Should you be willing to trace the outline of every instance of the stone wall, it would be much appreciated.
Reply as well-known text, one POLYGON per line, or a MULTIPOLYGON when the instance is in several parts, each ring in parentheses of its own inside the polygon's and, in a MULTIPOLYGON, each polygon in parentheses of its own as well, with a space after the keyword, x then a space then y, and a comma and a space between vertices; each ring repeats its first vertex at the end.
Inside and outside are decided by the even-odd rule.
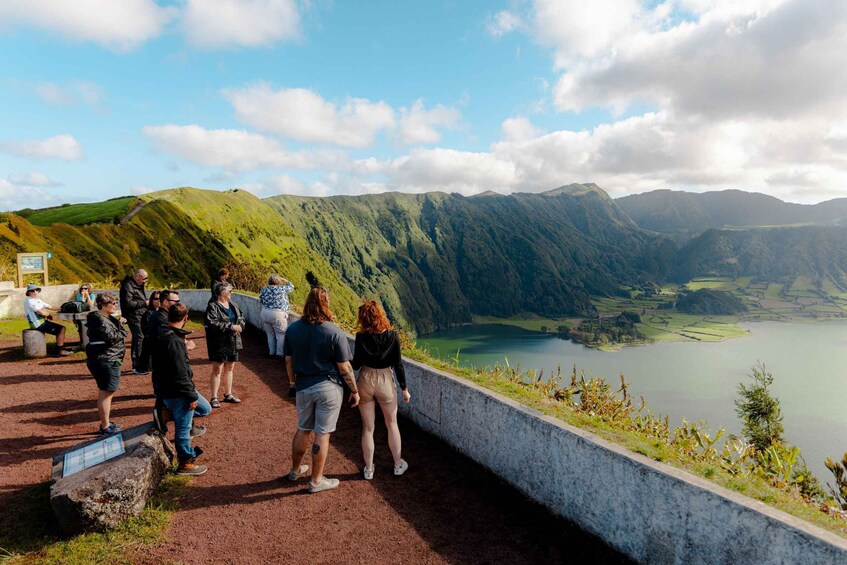
MULTIPOLYGON (((404 416, 487 468, 524 493, 637 561, 656 563, 847 563, 847 540, 773 508, 678 469, 651 460, 465 380, 417 362, 404 359, 412 403, 400 406, 404 416)), ((261 328, 258 299, 244 295, 234 297, 250 323, 261 328)), ((204 309, 209 291, 183 291, 181 298, 191 309, 204 309)))

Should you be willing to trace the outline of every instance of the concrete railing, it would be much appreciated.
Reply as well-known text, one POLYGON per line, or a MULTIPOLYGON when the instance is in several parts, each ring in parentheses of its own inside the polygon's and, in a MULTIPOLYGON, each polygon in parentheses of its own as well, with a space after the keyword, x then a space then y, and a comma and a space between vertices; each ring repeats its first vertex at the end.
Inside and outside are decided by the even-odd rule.
MULTIPOLYGON (((484 388, 421 363, 404 359, 412 403, 400 406, 402 413, 416 424, 489 469, 525 494, 637 561, 655 563, 847 563, 847 540, 771 507, 718 486, 686 472, 652 460, 484 388)), ((256 298, 236 293, 235 298, 249 323, 261 329, 260 306, 256 298)), ((181 299, 191 310, 205 310, 210 291, 181 291, 181 299)))

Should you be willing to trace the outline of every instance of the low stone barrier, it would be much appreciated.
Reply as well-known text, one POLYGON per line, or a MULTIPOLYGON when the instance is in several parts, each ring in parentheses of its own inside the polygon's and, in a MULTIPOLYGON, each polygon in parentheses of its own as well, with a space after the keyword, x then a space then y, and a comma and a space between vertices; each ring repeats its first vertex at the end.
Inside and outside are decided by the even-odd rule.
POLYGON ((171 443, 148 423, 122 431, 125 454, 63 478, 65 454, 95 443, 101 439, 85 442, 54 456, 52 477, 55 481, 50 490, 50 503, 61 530, 67 534, 110 528, 129 518, 140 514, 150 496, 162 478, 172 467, 175 451, 171 443))
MULTIPOLYGON (((816 564, 847 563, 847 541, 837 535, 679 469, 652 460, 484 388, 419 362, 403 359, 413 402, 399 405, 404 416, 490 470, 524 493, 639 562, 662 563, 793 563, 816 564)), ((261 328, 258 299, 236 293, 235 298, 250 324, 261 328)), ((194 310, 204 310, 209 291, 181 291, 181 300, 194 310)))

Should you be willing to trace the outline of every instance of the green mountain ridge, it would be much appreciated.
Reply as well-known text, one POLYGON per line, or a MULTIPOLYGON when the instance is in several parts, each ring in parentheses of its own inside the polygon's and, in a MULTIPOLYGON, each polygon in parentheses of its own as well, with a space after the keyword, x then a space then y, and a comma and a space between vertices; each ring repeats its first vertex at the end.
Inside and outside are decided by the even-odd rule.
MULTIPOLYGON (((101 202, 29 212, 39 218, 73 219, 84 226, 58 222, 42 228, 10 212, 0 217, 0 251, 5 265, 13 263, 15 251, 52 251, 51 279, 65 282, 117 280, 139 265, 149 269, 152 286, 206 287, 211 273, 224 265, 232 268, 240 288, 257 291, 273 271, 295 281, 294 303, 301 303, 306 293, 305 272, 312 271, 331 292, 334 309, 343 321, 352 322, 360 297, 380 298, 393 321, 404 328, 422 333, 471 321, 473 315, 503 317, 532 312, 548 319, 595 314, 591 299, 624 295, 624 288, 668 281, 685 282, 700 276, 752 276, 764 281, 781 282, 797 275, 847 288, 847 227, 803 227, 712 229, 683 236, 659 234, 635 223, 623 205, 592 183, 567 185, 543 193, 485 194, 468 197, 438 192, 423 194, 391 193, 321 198, 278 196, 262 200, 243 190, 217 191, 183 188, 150 193, 122 203, 135 209, 143 203, 136 215, 118 225, 101 202)), ((679 216, 679 222, 692 226, 710 219, 703 207, 667 206, 660 213, 679 216)), ((813 208, 818 217, 832 217, 847 200, 835 200, 813 208)), ((717 196, 774 204, 769 196, 731 193, 717 196)), ((750 221, 795 221, 797 216, 766 217, 760 214, 750 221)), ((726 219, 741 222, 742 212, 726 219)))
POLYGON ((709 229, 740 228, 809 224, 824 225, 837 225, 847 218, 847 198, 835 199, 812 205, 789 203, 768 195, 737 190, 728 190, 699 193, 665 190, 657 190, 650 192, 618 198, 614 201, 641 227, 661 233, 698 235, 709 229))
POLYGON ((669 243, 640 229, 595 185, 571 185, 540 194, 485 195, 468 197, 442 193, 412 194, 391 193, 375 195, 316 198, 283 196, 267 199, 299 234, 316 248, 359 294, 380 296, 392 318, 423 333, 442 327, 469 321, 471 314, 507 317, 522 312, 533 312, 550 318, 593 313, 589 295, 610 296, 620 292, 620 282, 663 277, 663 255, 670 251, 669 243))

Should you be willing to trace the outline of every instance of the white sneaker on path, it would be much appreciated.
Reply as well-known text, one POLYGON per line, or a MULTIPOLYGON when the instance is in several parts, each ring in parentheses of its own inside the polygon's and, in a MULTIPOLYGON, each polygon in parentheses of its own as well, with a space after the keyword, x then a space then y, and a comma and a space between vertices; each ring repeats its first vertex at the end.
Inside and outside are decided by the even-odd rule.
POLYGON ((324 477, 322 477, 320 481, 316 484, 310 481, 308 485, 308 491, 311 493, 316 493, 328 490, 333 489, 339 486, 340 480, 335 478, 331 479, 324 477))
POLYGON ((400 464, 394 467, 394 475, 399 476, 403 475, 408 469, 409 465, 404 459, 400 459, 400 464))

